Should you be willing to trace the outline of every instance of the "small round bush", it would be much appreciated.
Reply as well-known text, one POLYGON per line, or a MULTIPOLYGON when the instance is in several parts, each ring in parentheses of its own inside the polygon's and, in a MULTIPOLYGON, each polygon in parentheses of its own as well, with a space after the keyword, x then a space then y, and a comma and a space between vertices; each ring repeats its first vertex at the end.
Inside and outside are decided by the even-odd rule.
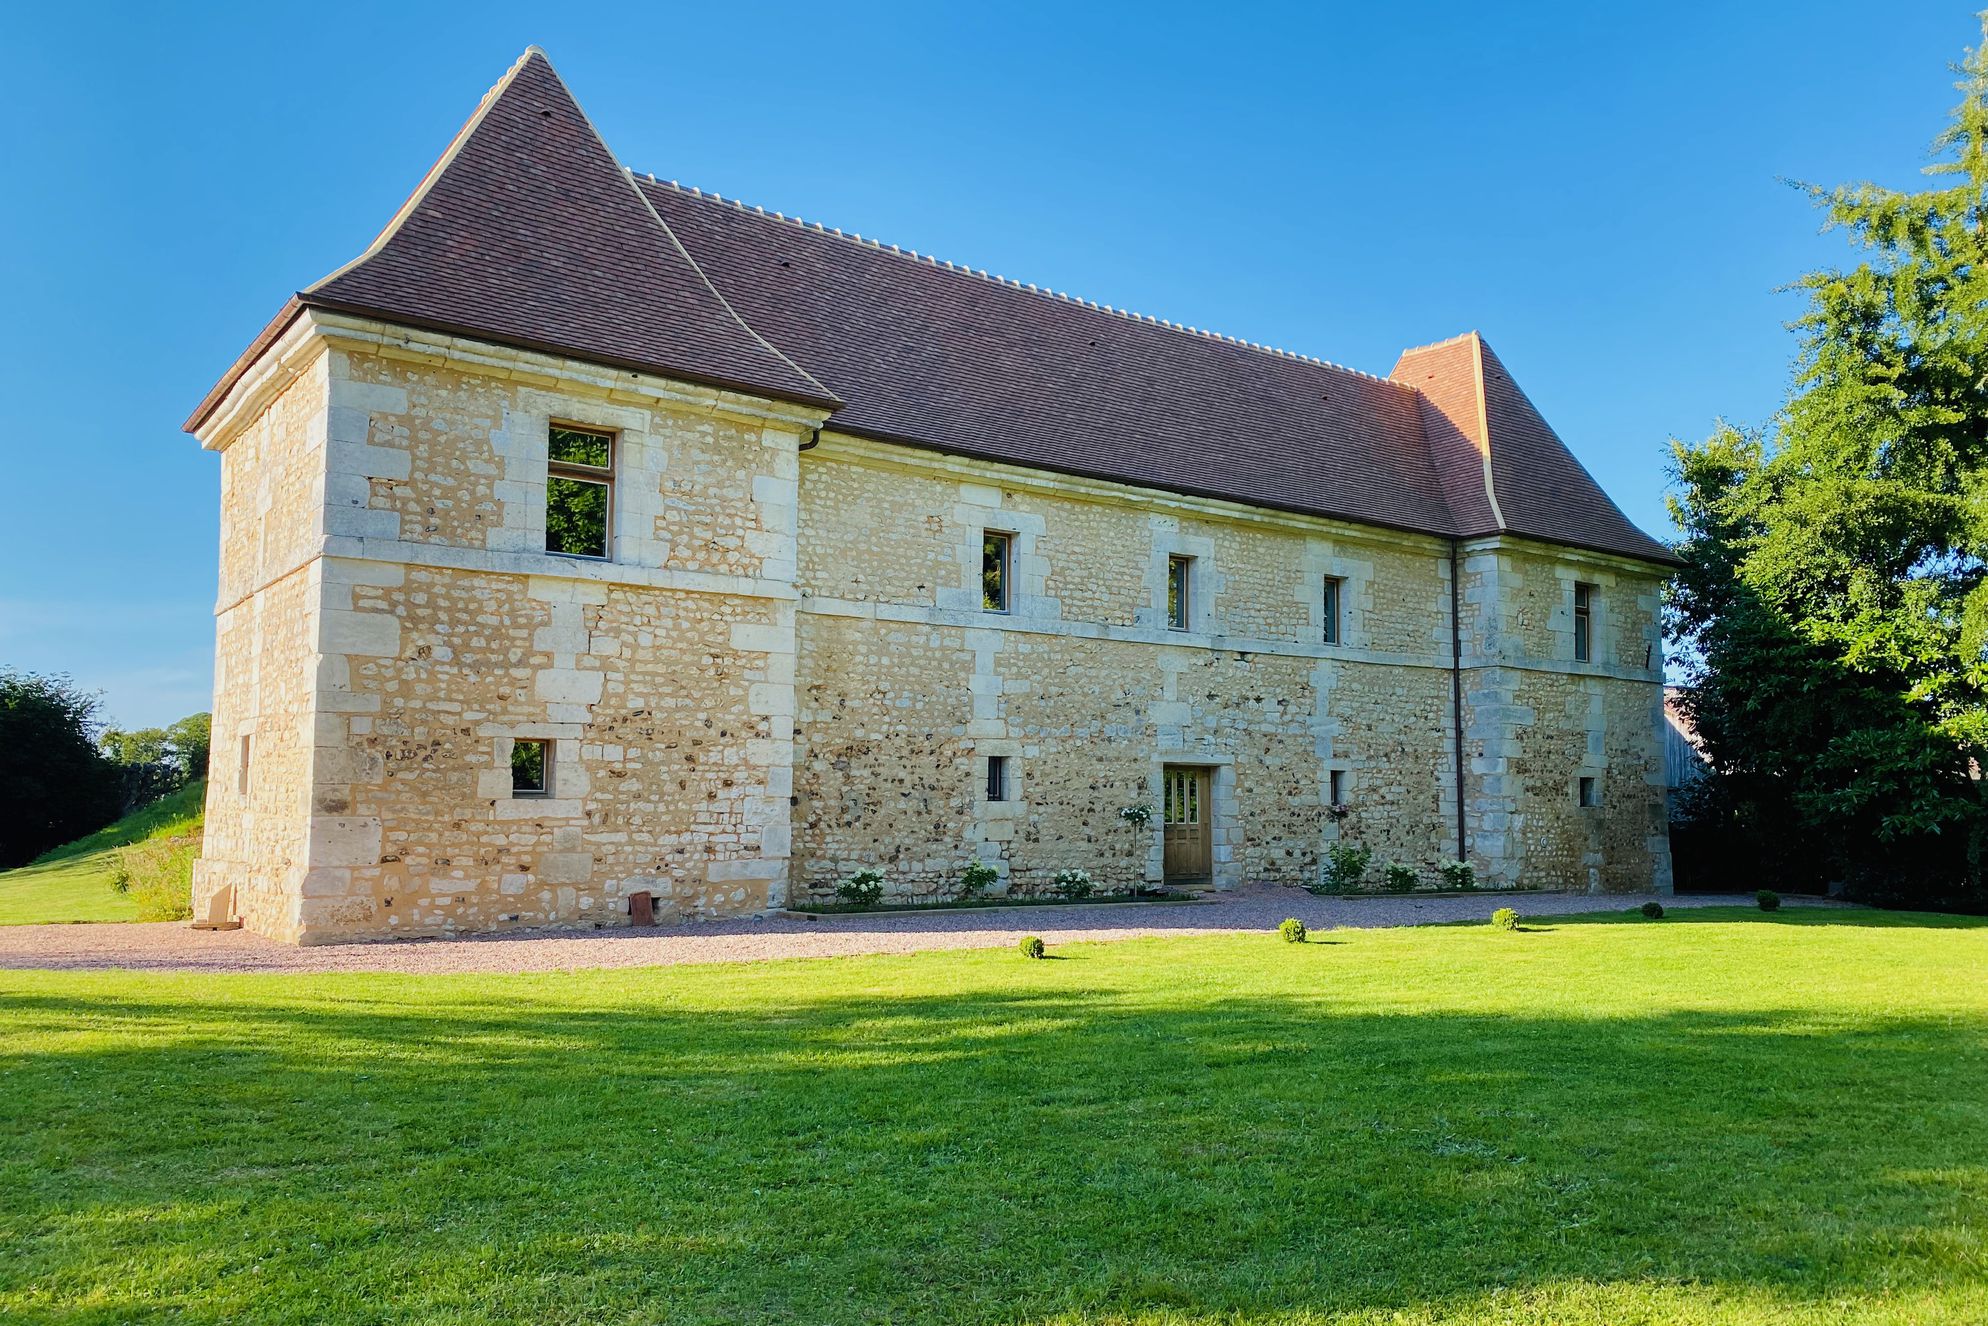
POLYGON ((1640 909, 1642 915, 1649 920, 1661 919, 1665 913, 1661 904, 1654 901, 1643 903, 1640 909))
POLYGON ((1306 941, 1308 934, 1308 930, 1304 922, 1296 918, 1287 918, 1279 924, 1278 932, 1285 941, 1291 943, 1302 943, 1306 941))
POLYGON ((1519 927, 1519 914, 1513 909, 1509 907, 1501 907, 1492 914, 1490 922, 1494 928, 1510 931, 1516 931, 1519 927))
POLYGON ((1782 899, 1776 891, 1763 889, 1756 892, 1756 901, 1761 910, 1771 912, 1776 910, 1780 907, 1782 899))
POLYGON ((1030 959, 1041 959, 1045 957, 1046 948, 1043 940, 1039 937, 1031 935, 1023 937, 1019 942, 1018 949, 1023 956, 1030 959))

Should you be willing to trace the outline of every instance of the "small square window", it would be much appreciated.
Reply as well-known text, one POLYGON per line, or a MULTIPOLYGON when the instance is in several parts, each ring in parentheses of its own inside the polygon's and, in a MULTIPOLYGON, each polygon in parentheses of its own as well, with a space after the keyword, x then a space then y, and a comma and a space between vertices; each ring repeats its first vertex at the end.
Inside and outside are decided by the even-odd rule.
POLYGON ((1578 803, 1581 807, 1590 808, 1600 806, 1599 780, 1595 777, 1585 776, 1578 779, 1578 803))
POLYGON ((991 756, 987 758, 986 800, 990 802, 1000 802, 1009 800, 1009 779, 1008 756, 991 756))
POLYGON ((608 555, 611 518, 614 450, 614 434, 554 424, 549 429, 546 498, 546 551, 560 555, 605 559, 608 555))
POLYGON ((1584 583, 1576 583, 1574 587, 1574 656, 1577 661, 1592 661, 1592 617, 1595 586, 1584 583))
POLYGON ((1335 806, 1347 804, 1346 799, 1346 771, 1335 769, 1329 772, 1329 803, 1335 806))
POLYGON ((1322 607, 1322 644, 1337 645, 1341 643, 1341 606, 1343 581, 1336 577, 1326 577, 1323 582, 1322 607))
POLYGON ((982 564, 983 610, 1001 613, 1010 612, 1010 579, 1012 556, 1012 538, 1010 534, 992 531, 983 533, 982 564))
POLYGON ((1191 602, 1193 557, 1176 555, 1169 557, 1167 587, 1167 621, 1169 629, 1183 632, 1189 629, 1191 602))
POLYGON ((246 797, 250 792, 251 780, 252 734, 242 734, 239 741, 238 770, 238 795, 246 797))
POLYGON ((519 739, 513 742, 511 758, 512 790, 513 797, 545 797, 550 795, 552 768, 551 744, 547 741, 519 739))

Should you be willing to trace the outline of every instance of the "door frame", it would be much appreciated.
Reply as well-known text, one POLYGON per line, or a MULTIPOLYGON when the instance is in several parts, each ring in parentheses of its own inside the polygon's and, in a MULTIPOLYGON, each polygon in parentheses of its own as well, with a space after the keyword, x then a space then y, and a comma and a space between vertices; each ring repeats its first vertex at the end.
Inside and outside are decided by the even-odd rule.
POLYGON ((1204 809, 1208 819, 1211 870, 1203 885, 1226 891, 1238 887, 1241 881, 1241 832, 1236 813, 1234 758, 1215 752, 1161 750, 1151 756, 1149 789, 1154 812, 1145 875, 1150 884, 1161 885, 1166 881, 1164 823, 1166 770, 1176 767, 1204 770, 1208 776, 1208 800, 1204 809))

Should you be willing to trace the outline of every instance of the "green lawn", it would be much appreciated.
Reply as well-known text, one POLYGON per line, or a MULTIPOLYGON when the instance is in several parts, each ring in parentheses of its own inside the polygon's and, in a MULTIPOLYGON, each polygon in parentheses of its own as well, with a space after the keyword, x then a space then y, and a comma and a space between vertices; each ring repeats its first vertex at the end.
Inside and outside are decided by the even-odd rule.
POLYGON ((182 835, 200 830, 206 782, 196 781, 89 836, 43 855, 33 864, 0 873, 0 925, 94 921, 128 921, 137 919, 137 904, 129 895, 113 892, 108 880, 114 849, 151 837, 182 835))
POLYGON ((0 1319, 23 1322, 1529 1322, 1988 1322, 1988 926, 1909 914, 1721 909, 1652 922, 1549 921, 1517 934, 1480 927, 1332 933, 1300 947, 1263 935, 1075 946, 1042 963, 1005 951, 508 977, 266 976, 0 972, 0 1319))

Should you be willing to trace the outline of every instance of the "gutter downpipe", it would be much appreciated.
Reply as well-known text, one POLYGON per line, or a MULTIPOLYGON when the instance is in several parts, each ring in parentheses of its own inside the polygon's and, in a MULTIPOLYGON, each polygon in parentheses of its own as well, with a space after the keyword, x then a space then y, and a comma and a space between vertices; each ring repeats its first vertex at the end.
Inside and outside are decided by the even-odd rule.
POLYGON ((1466 828, 1463 708, 1461 670, 1460 590, 1460 541, 1453 537, 1450 541, 1450 595, 1452 638, 1452 715, 1455 768, 1456 832, 1456 859, 1468 862, 1466 828))

